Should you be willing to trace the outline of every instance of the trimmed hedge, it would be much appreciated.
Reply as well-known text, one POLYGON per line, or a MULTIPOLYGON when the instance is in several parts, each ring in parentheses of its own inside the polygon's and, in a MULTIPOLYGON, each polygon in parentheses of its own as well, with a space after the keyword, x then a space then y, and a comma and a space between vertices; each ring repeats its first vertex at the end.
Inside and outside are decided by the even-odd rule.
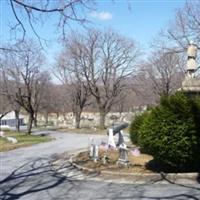
POLYGON ((190 98, 179 92, 174 95, 167 97, 162 97, 161 100, 160 105, 153 109, 151 111, 147 116, 147 114, 143 114, 132 123, 132 127, 135 127, 135 134, 132 140, 137 142, 139 146, 154 157, 154 159, 167 166, 169 166, 174 169, 184 170, 195 170, 200 168, 200 102, 199 98, 190 98))
POLYGON ((130 123, 129 132, 130 138, 132 143, 134 144, 138 144, 138 142, 139 130, 145 118, 147 117, 148 113, 146 112, 141 114, 135 116, 135 117, 131 124, 130 123))

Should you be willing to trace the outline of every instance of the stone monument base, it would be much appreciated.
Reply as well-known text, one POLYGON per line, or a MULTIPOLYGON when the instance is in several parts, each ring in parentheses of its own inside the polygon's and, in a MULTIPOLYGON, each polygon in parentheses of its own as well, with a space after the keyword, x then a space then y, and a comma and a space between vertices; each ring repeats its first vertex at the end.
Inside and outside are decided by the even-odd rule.
POLYGON ((192 77, 186 77, 184 81, 182 83, 182 87, 178 89, 178 91, 182 91, 184 93, 188 95, 197 96, 195 95, 200 95, 200 79, 199 79, 192 77))
POLYGON ((129 161, 121 159, 118 159, 117 163, 116 163, 118 167, 129 166, 130 162, 129 164, 129 161))

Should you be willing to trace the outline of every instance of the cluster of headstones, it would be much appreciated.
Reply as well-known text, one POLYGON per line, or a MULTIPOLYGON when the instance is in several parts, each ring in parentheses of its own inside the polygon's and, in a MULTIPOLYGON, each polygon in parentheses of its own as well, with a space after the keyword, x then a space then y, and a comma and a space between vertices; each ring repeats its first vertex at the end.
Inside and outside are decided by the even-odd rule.
POLYGON ((10 142, 14 144, 18 142, 16 138, 12 137, 8 137, 4 135, 6 134, 2 131, 0 131, 0 137, 5 138, 10 142))
MULTIPOLYGON (((106 149, 110 148, 113 149, 117 149, 118 147, 119 153, 119 158, 117 162, 118 165, 128 165, 129 162, 128 157, 128 150, 124 139, 123 132, 122 130, 126 128, 128 125, 128 123, 124 123, 115 127, 108 129, 107 136, 108 134, 108 142, 107 144, 103 143, 102 145, 104 145, 106 149), (117 144, 115 143, 114 138, 114 137, 117 133, 118 135, 118 140, 117 144)), ((97 162, 99 155, 99 146, 95 144, 93 139, 91 139, 90 146, 90 157, 95 161, 93 162, 97 162)), ((106 162, 106 155, 102 160, 105 165, 106 162)))

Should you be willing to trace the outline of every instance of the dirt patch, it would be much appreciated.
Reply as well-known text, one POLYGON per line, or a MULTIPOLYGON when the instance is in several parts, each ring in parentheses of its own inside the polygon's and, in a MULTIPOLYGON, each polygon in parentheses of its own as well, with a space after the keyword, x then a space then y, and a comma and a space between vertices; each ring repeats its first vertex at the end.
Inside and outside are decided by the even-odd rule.
POLYGON ((117 165, 117 161, 119 157, 119 152, 116 150, 110 150, 106 151, 104 150, 100 150, 99 153, 99 158, 97 162, 96 163, 89 157, 89 153, 88 151, 80 153, 74 158, 74 162, 79 165, 92 169, 94 169, 98 171, 104 170, 109 171, 126 172, 129 173, 154 173, 154 172, 146 168, 146 164, 150 161, 153 160, 153 157, 149 155, 145 154, 141 154, 138 156, 133 156, 129 151, 128 156, 129 164, 126 166, 119 166, 117 165), (106 164, 103 164, 103 159, 106 155, 107 160, 106 164))

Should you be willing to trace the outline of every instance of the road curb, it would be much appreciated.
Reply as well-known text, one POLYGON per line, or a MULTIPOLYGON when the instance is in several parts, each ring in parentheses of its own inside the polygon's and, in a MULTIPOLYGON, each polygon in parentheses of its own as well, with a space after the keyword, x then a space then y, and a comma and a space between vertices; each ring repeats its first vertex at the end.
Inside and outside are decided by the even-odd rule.
POLYGON ((185 182, 190 181, 194 182, 198 182, 199 178, 199 173, 163 173, 165 172, 157 173, 152 173, 154 174, 148 173, 137 173, 119 172, 115 172, 104 170, 99 171, 99 170, 89 168, 79 165, 74 162, 74 158, 80 153, 84 151, 79 151, 75 153, 70 157, 69 161, 73 166, 82 171, 88 173, 86 174, 96 173, 100 174, 100 175, 108 177, 110 176, 114 177, 112 176, 127 178, 134 180, 149 181, 156 181, 165 180, 172 183, 185 182))

